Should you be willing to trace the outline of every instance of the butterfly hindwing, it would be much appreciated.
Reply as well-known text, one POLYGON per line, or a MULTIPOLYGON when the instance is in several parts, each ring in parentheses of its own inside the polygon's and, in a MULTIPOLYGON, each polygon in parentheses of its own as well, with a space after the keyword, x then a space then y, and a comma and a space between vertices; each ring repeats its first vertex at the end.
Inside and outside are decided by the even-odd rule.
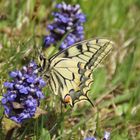
POLYGON ((49 59, 50 65, 49 70, 50 68, 50 73, 49 84, 52 90, 56 95, 60 94, 61 95, 63 100, 64 100, 65 96, 69 94, 72 99, 72 104, 81 99, 81 97, 85 97, 89 91, 90 89, 91 84, 93 83, 92 72, 94 69, 110 51, 112 49, 113 43, 112 41, 105 39, 90 39, 92 40, 88 40, 77 43, 70 47, 55 55, 51 58, 49 59))

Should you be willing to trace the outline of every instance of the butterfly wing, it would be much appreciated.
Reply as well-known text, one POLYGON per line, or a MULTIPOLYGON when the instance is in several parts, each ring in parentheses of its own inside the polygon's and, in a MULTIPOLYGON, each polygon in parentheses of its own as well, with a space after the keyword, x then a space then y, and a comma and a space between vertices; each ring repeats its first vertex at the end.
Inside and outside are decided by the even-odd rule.
POLYGON ((71 99, 70 105, 71 104, 72 105, 79 100, 87 97, 87 95, 90 89, 91 84, 93 83, 92 72, 96 67, 102 60, 110 51, 112 49, 113 43, 112 41, 105 39, 90 39, 92 40, 88 40, 77 43, 70 47, 55 55, 49 60, 50 62, 50 75, 49 84, 52 90, 56 95, 61 94, 62 98, 64 102, 68 102, 65 99, 67 95, 69 95, 71 99))

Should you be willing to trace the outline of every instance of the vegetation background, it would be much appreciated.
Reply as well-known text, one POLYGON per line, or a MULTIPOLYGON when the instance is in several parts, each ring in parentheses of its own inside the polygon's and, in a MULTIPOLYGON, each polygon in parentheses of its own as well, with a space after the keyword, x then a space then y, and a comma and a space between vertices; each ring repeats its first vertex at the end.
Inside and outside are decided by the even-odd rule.
MULTIPOLYGON (((107 1, 99 0, 65 0, 66 3, 75 4, 80 4, 83 11, 86 14, 87 20, 84 26, 85 28, 85 39, 96 37, 106 37, 114 41, 115 45, 114 49, 104 62, 93 74, 95 80, 92 86, 89 96, 95 105, 94 110, 88 102, 81 102, 75 105, 73 109, 69 107, 62 107, 62 113, 61 111, 60 100, 58 96, 54 96, 49 90, 44 89, 46 96, 46 100, 42 102, 41 108, 46 108, 47 114, 39 117, 39 118, 26 121, 21 128, 17 128, 13 136, 13 139, 25 140, 47 140, 51 139, 62 140, 67 140, 71 139, 75 140, 84 139, 85 137, 94 135, 101 139, 105 130, 111 132, 111 140, 140 140, 140 71, 140 0, 105 0, 107 1)), ((24 65, 28 63, 31 59, 36 58, 35 53, 35 46, 41 46, 43 37, 48 34, 46 28, 47 24, 51 23, 53 19, 51 13, 54 9, 55 4, 62 2, 61 0, 27 0, 29 1, 21 0, 1 0, 0 3, 0 91, 1 89, 0 95, 4 94, 3 82, 9 79, 8 74, 11 71, 15 69, 19 69, 24 65)), ((10 124, 5 124, 0 126, 0 139, 3 140, 5 135, 3 126, 6 126, 10 124)), ((3 117, 3 109, 0 104, 0 116, 3 117)))

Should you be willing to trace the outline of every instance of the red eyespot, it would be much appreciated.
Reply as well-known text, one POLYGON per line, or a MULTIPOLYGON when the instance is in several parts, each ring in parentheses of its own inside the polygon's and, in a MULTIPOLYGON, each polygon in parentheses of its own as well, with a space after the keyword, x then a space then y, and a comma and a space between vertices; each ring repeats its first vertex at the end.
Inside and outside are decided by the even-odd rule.
POLYGON ((65 104, 66 103, 70 103, 71 102, 71 98, 70 95, 66 95, 64 99, 65 104))

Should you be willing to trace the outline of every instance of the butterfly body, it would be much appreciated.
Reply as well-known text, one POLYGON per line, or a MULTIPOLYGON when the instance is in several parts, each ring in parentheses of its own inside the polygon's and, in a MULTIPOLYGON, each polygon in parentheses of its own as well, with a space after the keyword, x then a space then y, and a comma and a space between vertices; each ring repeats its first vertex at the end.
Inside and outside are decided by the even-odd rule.
POLYGON ((45 69, 44 72, 48 80, 48 84, 53 92, 57 95, 61 95, 62 100, 64 103, 68 103, 72 106, 78 101, 83 99, 87 99, 87 95, 90 90, 90 87, 93 82, 92 72, 96 67, 102 60, 110 51, 112 49, 113 43, 112 41, 105 39, 91 39, 89 40, 83 41, 75 44, 68 48, 58 53, 52 57, 48 60, 44 59, 44 63, 42 63, 42 69, 45 69))

